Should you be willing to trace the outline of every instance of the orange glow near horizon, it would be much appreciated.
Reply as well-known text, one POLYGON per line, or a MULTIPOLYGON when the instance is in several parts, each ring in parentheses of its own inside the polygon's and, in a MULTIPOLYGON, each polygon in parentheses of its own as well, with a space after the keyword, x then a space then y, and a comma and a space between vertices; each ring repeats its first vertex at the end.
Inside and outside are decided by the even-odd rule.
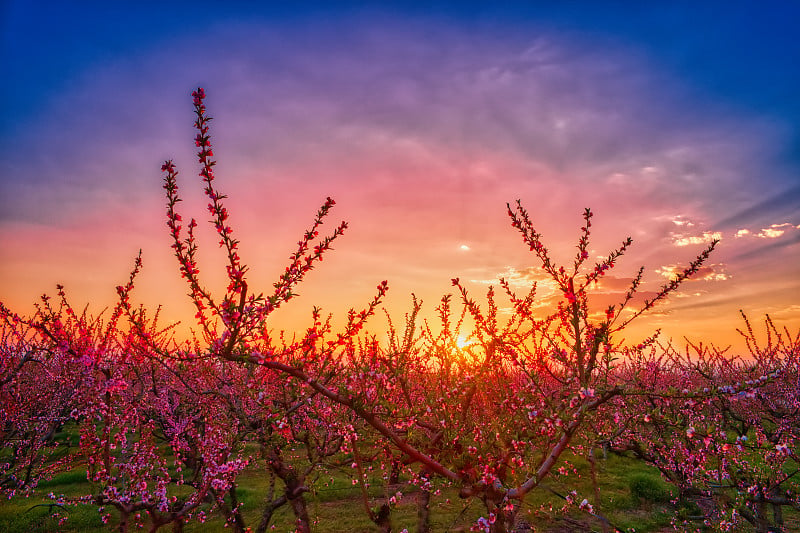
MULTIPOLYGON (((554 309, 560 295, 539 269, 535 255, 527 251, 509 224, 498 225, 497 234, 481 234, 473 227, 469 250, 463 249, 463 235, 433 234, 418 226, 360 228, 354 223, 297 291, 301 294, 272 315, 270 322, 273 328, 299 332, 309 325, 311 307, 317 305, 334 315, 334 324, 341 324, 349 307, 358 309, 371 299, 376 282, 388 278, 391 290, 384 303, 395 324, 402 324, 402 315, 410 309, 412 292, 424 301, 422 317, 437 326, 435 308, 443 294, 453 292, 449 278, 459 276, 478 302, 485 305, 485 292, 491 284, 499 291, 499 277, 507 279, 518 294, 524 294, 534 280, 537 284, 537 301, 544 313, 554 309), (419 239, 398 240, 402 235, 393 235, 390 246, 379 237, 394 232, 422 235, 419 239)), ((80 308, 89 303, 89 313, 98 313, 116 303, 115 286, 125 281, 132 266, 137 242, 130 237, 122 238, 126 228, 105 229, 91 216, 85 224, 56 231, 31 225, 19 227, 4 237, 3 245, 14 260, 3 262, 0 272, 3 280, 3 302, 17 312, 30 313, 40 293, 55 294, 55 284, 64 284, 73 307, 80 308)), ((759 279, 713 256, 706 267, 672 299, 630 325, 623 337, 634 344, 660 328, 681 347, 685 338, 695 343, 730 345, 739 353, 745 348, 735 329, 744 325, 737 311, 743 307, 756 326, 768 312, 779 326, 795 332, 800 325, 797 306, 792 307, 791 294, 784 298, 784 309, 780 309, 780 281, 759 279), (758 303, 748 299, 746 287, 736 287, 736 280, 758 285, 770 298, 758 303)), ((148 222, 154 234, 138 241, 143 250, 144 266, 131 299, 151 309, 162 305, 161 323, 183 322, 176 330, 181 338, 192 328, 194 312, 164 231, 148 222)), ((282 270, 295 241, 282 235, 283 243, 265 242, 256 230, 240 235, 243 256, 251 267, 249 281, 254 290, 268 291, 282 270)), ((642 259, 635 245, 614 270, 590 292, 590 301, 596 313, 620 301, 642 259)), ((651 296, 678 265, 685 266, 703 246, 699 243, 689 246, 669 246, 649 254, 642 293, 651 296)), ((218 295, 224 288, 222 253, 211 239, 201 239, 201 276, 218 295)), ((571 260, 570 244, 554 243, 553 256, 565 263, 571 260)), ((372 318, 368 330, 379 334, 387 328, 381 315, 372 318)), ((595 215, 596 227, 605 234, 613 223, 595 215)), ((298 215, 291 222, 296 236, 304 227, 298 215)), ((338 221, 342 206, 336 205, 329 222, 338 221)), ((596 238, 609 246, 615 239, 600 234, 596 238)), ((498 296, 502 316, 508 316, 503 297, 498 296)), ((719 255, 729 255, 723 238, 719 255)), ((471 221, 445 222, 456 227, 471 221)), ((572 220, 576 235, 579 221, 575 215, 572 220)), ((375 212, 352 218, 372 218, 375 212)), ((468 344, 462 333, 459 346, 468 344)), ((600 258, 602 249, 591 247, 600 258)), ((501 223, 502 216, 491 219, 501 223)))

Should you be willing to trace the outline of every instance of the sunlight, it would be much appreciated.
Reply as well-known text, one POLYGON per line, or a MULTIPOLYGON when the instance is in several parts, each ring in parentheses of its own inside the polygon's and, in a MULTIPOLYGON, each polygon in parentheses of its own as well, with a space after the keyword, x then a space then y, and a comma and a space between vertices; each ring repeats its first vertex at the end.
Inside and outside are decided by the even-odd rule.
POLYGON ((469 340, 465 335, 462 334, 457 337, 456 341, 456 345, 460 350, 464 350, 470 347, 472 344, 469 340))

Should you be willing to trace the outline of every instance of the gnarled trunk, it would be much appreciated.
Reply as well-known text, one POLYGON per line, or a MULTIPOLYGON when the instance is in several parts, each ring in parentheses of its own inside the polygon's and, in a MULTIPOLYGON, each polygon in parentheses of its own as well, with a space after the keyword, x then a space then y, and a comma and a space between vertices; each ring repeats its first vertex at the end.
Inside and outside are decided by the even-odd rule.
POLYGON ((430 533, 430 503, 431 495, 430 491, 423 488, 418 492, 418 506, 417 533, 430 533))

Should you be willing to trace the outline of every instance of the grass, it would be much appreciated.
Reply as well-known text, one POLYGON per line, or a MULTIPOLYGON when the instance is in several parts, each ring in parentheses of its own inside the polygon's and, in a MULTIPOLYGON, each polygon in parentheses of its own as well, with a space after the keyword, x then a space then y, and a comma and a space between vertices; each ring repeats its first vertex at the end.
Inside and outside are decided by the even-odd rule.
MULTIPOLYGON (((594 498, 588 462, 581 457, 565 456, 578 472, 568 476, 552 475, 544 480, 541 486, 527 496, 518 515, 540 532, 577 530, 576 524, 584 524, 596 532, 601 530, 600 522, 574 506, 564 515, 560 510, 569 491, 576 489, 578 501, 586 497, 594 506, 596 511, 622 530, 634 529, 639 533, 667 531, 672 517, 702 517, 700 508, 677 507, 671 503, 676 496, 675 488, 664 481, 656 470, 637 460, 612 454, 596 461, 601 499, 598 505, 594 498)), ((92 493, 92 485, 87 481, 85 466, 77 464, 72 468, 40 482, 35 494, 0 501, 0 531, 9 533, 54 532, 77 532, 100 533, 112 530, 118 517, 110 507, 111 522, 104 525, 96 505, 57 505, 57 497, 75 498, 92 493)), ((352 484, 349 468, 320 470, 306 497, 314 531, 337 533, 373 532, 377 529, 367 516, 359 487, 352 484)), ((430 519, 433 532, 465 532, 486 511, 479 500, 460 500, 457 487, 442 485, 431 499, 430 519)), ((245 470, 237 479, 237 493, 247 525, 254 527, 258 524, 261 509, 271 481, 261 461, 245 470)), ((385 500, 385 494, 401 490, 405 496, 392 510, 392 521, 395 532, 406 528, 415 532, 417 519, 417 488, 401 484, 387 489, 374 473, 368 490, 371 506, 376 507, 385 500)), ((183 528, 187 533, 224 530, 224 519, 211 512, 206 523, 191 521, 183 528)), ((283 506, 273 516, 274 532, 294 531, 294 517, 289 506, 283 506)), ((56 436, 60 442, 75 444, 78 440, 75 428, 68 427, 56 436)), ((784 513, 788 523, 796 524, 800 513, 786 508, 784 513)))
MULTIPOLYGON (((652 469, 635 460, 613 455, 597 462, 600 483, 601 503, 595 507, 615 525, 624 529, 634 528, 641 533, 660 531, 667 525, 675 510, 669 503, 670 489, 652 469)), ((112 521, 103 525, 97 507, 89 505, 57 506, 46 494, 75 498, 91 492, 92 486, 86 479, 85 468, 77 467, 41 482, 35 495, 27 497, 18 496, 0 503, 0 531, 11 533, 50 532, 106 532, 114 527, 116 516, 111 508, 112 521), (59 517, 69 517, 59 524, 59 517)), ((366 515, 359 487, 353 485, 347 472, 331 470, 321 473, 312 493, 306 494, 314 530, 332 533, 372 532, 377 530, 366 515)), ((538 531, 554 530, 563 515, 557 511, 565 504, 561 496, 576 489, 581 499, 585 497, 594 503, 587 462, 577 457, 570 458, 580 474, 567 477, 554 476, 545 480, 542 489, 533 491, 521 506, 520 515, 538 531)), ((431 498, 431 525, 434 532, 464 532, 485 512, 480 501, 466 501, 459 498, 457 488, 445 486, 431 498)), ((257 525, 263 500, 269 485, 269 477, 262 471, 252 467, 239 475, 237 491, 247 525, 257 525)), ((417 493, 413 487, 391 487, 391 494, 401 489, 405 497, 392 509, 392 520, 395 531, 416 529, 417 513, 417 493)), ((274 531, 293 531, 294 518, 289 507, 284 505, 273 516, 274 531)), ((185 532, 197 532, 223 530, 224 519, 211 513, 208 521, 203 524, 193 521, 186 525, 185 532)), ((373 508, 381 502, 384 490, 381 479, 372 479, 369 491, 373 508)), ((598 527, 600 523, 583 512, 573 508, 568 517, 598 527)))

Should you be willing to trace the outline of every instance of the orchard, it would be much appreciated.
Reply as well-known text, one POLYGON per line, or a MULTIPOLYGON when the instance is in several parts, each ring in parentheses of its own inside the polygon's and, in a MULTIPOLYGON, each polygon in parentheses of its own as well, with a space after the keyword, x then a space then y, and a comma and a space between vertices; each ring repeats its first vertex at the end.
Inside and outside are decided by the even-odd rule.
POLYGON ((374 297, 349 313, 340 329, 316 307, 306 330, 293 335, 272 331, 269 315, 292 301, 297 288, 348 229, 344 221, 325 232, 335 201, 326 197, 272 287, 251 285, 218 181, 203 88, 193 91, 199 181, 207 200, 207 214, 225 260, 226 289, 218 295, 207 287, 198 258, 197 220, 182 214, 180 188, 187 185, 173 160, 162 163, 168 229, 177 265, 197 314, 191 340, 176 341, 172 325, 159 323, 159 311, 136 305, 135 279, 145 264, 137 256, 129 279, 117 288, 118 302, 106 315, 94 316, 74 308, 62 286, 54 297, 43 296, 34 313, 24 316, 2 304, 0 378, 0 491, 5 502, 46 496, 52 517, 67 528, 71 509, 91 506, 110 531, 182 531, 216 519, 235 532, 272 530, 277 512, 291 512, 294 531, 321 531, 308 502, 338 474, 348 478, 358 507, 376 532, 399 531, 395 518, 400 505, 414 501, 417 532, 434 531, 435 500, 445 493, 478 509, 469 530, 497 533, 538 530, 529 502, 544 494, 561 502, 536 513, 577 516, 596 531, 629 531, 611 517, 609 500, 604 497, 603 463, 616 456, 653 468, 667 485, 672 527, 680 531, 791 531, 800 521, 800 334, 782 329, 766 317, 763 334, 743 316, 741 332, 751 352, 740 357, 700 343, 682 349, 656 335, 632 345, 621 340, 626 326, 659 305, 699 271, 718 243, 714 241, 649 299, 638 296, 645 269, 638 270, 621 302, 599 310, 592 303, 592 289, 620 262, 634 242, 628 237, 595 265, 588 259, 594 212, 585 209, 573 261, 556 265, 522 200, 506 206, 510 225, 559 294, 559 304, 547 311, 538 306, 536 283, 521 295, 505 279, 478 297, 457 278, 435 308, 437 321, 419 319, 424 303, 414 298, 405 317, 388 317, 389 331, 371 332, 368 324, 380 310, 390 284, 377 280, 374 297), (57 475, 78 470, 88 489, 79 495, 52 494, 46 486, 57 475), (259 477, 256 513, 245 501, 244 476, 259 477))

